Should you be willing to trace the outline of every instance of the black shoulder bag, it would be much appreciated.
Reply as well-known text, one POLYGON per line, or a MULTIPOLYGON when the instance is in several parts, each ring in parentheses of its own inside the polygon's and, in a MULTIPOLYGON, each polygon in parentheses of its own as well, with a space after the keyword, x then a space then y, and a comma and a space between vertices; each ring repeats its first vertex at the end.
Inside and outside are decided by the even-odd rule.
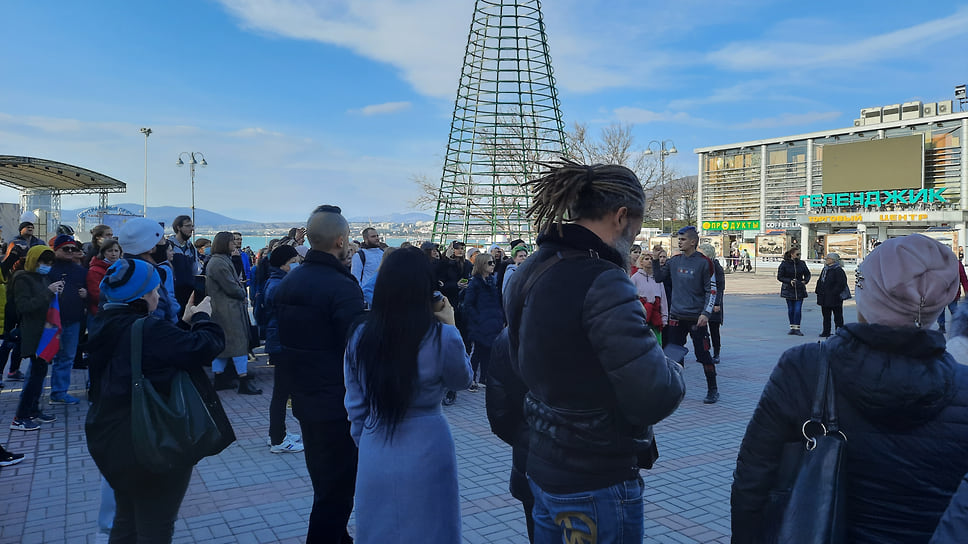
POLYGON ((821 362, 811 417, 802 425, 802 433, 805 440, 805 451, 801 452, 796 478, 790 491, 789 499, 780 517, 776 535, 776 543, 815 544, 840 544, 846 541, 846 471, 844 467, 847 437, 840 429, 836 413, 834 386, 825 349, 821 343, 821 362))
POLYGON ((158 393, 142 371, 143 334, 145 318, 141 318, 133 323, 131 334, 132 401, 131 410, 133 447, 136 459, 141 466, 154 473, 162 473, 181 468, 191 467, 204 457, 222 450, 222 435, 205 402, 186 371, 177 369, 172 380, 170 393, 167 399, 158 393))

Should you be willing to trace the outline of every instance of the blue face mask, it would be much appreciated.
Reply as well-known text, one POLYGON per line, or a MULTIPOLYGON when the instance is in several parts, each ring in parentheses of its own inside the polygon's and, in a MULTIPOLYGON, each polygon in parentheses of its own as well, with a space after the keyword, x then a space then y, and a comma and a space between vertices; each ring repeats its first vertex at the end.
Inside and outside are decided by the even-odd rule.
POLYGON ((38 264, 37 272, 42 275, 47 275, 50 271, 52 267, 51 265, 43 264, 39 265, 38 264))
POLYGON ((289 264, 289 271, 290 273, 300 266, 300 263, 296 262, 289 264))

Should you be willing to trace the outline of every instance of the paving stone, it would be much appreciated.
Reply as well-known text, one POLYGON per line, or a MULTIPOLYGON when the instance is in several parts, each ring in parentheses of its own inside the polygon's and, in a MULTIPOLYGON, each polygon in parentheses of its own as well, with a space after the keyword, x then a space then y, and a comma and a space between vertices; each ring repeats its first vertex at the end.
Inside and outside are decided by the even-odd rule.
MULTIPOLYGON (((729 542, 729 493, 738 446, 762 389, 781 352, 819 333, 820 312, 804 307, 803 338, 786 335, 786 307, 778 296, 775 277, 767 271, 762 275, 730 274, 727 279, 722 361, 718 368, 721 399, 716 405, 704 405, 705 382, 702 370, 691 354, 685 359, 686 396, 678 411, 655 427, 660 456, 653 470, 645 471, 645 530, 648 542, 688 543, 729 542)), ((244 396, 228 391, 221 398, 239 439, 218 456, 202 460, 195 469, 175 527, 174 542, 187 544, 220 542, 261 543, 303 543, 312 503, 312 489, 302 454, 271 454, 265 445, 273 370, 262 358, 249 366, 264 395, 244 396)), ((100 496, 100 475, 87 452, 84 425, 88 403, 71 406, 44 406, 59 419, 34 433, 10 431, 0 437, 9 450, 28 455, 22 464, 0 468, 0 543, 93 542, 100 496)), ((527 542, 521 504, 507 492, 512 450, 491 434, 484 410, 485 395, 461 391, 455 405, 444 409, 455 437, 463 527, 463 542, 470 544, 505 544, 527 542)), ((15 411, 21 384, 9 384, 16 388, 0 391, 0 413, 9 420, 15 411)), ((83 399, 86 371, 73 371, 71 394, 83 399)), ((845 320, 854 320, 854 301, 845 303, 845 320)), ((299 424, 289 413, 286 426, 299 433, 299 424)), ((355 515, 350 522, 350 534, 355 534, 355 515)))

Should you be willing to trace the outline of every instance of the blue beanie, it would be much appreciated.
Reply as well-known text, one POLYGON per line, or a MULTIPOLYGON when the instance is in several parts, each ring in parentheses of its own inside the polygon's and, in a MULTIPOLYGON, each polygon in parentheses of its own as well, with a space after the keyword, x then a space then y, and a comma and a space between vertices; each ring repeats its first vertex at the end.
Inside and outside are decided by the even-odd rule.
POLYGON ((120 259, 110 266, 100 284, 100 290, 105 296, 108 302, 131 302, 150 292, 160 285, 160 278, 154 266, 145 261, 134 259, 120 259))

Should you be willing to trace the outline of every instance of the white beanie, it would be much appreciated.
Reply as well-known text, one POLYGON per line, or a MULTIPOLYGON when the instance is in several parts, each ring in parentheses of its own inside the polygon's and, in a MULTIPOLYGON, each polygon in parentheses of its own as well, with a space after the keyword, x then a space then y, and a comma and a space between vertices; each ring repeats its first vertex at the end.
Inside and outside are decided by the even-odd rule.
POLYGON ((22 213, 20 217, 20 222, 22 223, 26 222, 33 223, 37 223, 38 219, 37 215, 29 210, 22 213))
POLYGON ((150 251, 163 239, 164 231, 160 224, 153 220, 141 217, 129 220, 122 225, 119 234, 118 241, 126 254, 135 255, 139 255, 150 251))

